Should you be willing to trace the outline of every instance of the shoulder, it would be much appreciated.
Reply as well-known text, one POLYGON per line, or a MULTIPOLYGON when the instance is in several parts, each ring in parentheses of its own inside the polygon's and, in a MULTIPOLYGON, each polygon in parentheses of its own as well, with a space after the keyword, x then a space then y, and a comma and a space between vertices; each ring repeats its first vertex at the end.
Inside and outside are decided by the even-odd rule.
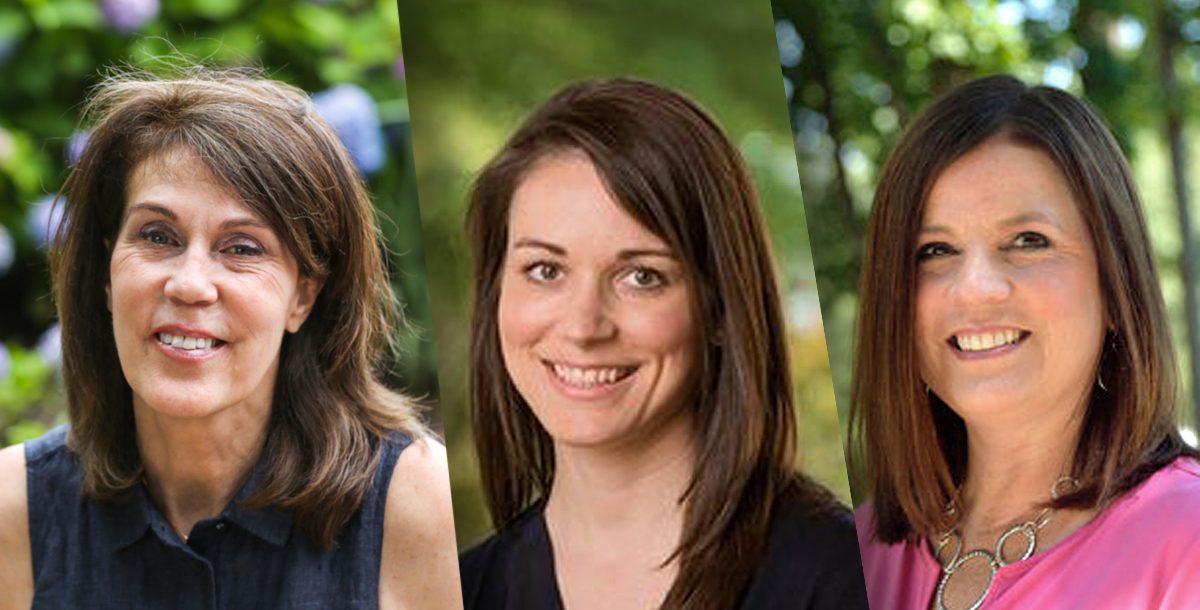
POLYGON ((0 590, 6 591, 5 601, 0 601, 0 608, 17 607, 27 607, 32 598, 33 588, 32 566, 28 520, 28 508, 25 445, 14 445, 0 451, 0 481, 5 481, 0 487, 0 590))
POLYGON ((1112 510, 1138 516, 1138 520, 1153 519, 1154 527, 1159 528, 1175 524, 1190 526, 1196 533, 1200 535, 1200 520, 1195 520, 1195 515, 1200 514, 1200 463, 1190 458, 1179 458, 1160 469, 1138 486, 1129 491, 1112 506, 1112 510))
POLYGON ((1100 523, 1098 529, 1120 530, 1123 535, 1152 534, 1163 539, 1168 538, 1177 545, 1186 540, 1200 547, 1200 519, 1195 518, 1200 512, 1200 463, 1190 458, 1179 458, 1161 469, 1115 502, 1109 509, 1114 515, 1100 523))
POLYGON ((388 486, 385 513, 380 582, 381 608, 456 608, 460 603, 460 593, 456 576, 455 538, 446 453, 445 448, 434 438, 418 437, 407 444, 397 459, 388 486))
MULTIPOLYGON (((550 553, 548 539, 544 535, 544 527, 541 520, 542 506, 539 502, 497 532, 465 551, 459 558, 460 574, 465 608, 502 607, 499 601, 509 599, 509 586, 522 587, 533 587, 532 583, 540 582, 543 575, 553 571, 545 562, 550 553)), ((527 595, 537 595, 542 587, 537 591, 523 591, 527 595)))
POLYGON ((776 501, 764 560, 757 571, 751 595, 746 601, 756 606, 807 601, 806 608, 866 608, 866 598, 853 518, 849 510, 821 489, 821 493, 789 493, 776 501))

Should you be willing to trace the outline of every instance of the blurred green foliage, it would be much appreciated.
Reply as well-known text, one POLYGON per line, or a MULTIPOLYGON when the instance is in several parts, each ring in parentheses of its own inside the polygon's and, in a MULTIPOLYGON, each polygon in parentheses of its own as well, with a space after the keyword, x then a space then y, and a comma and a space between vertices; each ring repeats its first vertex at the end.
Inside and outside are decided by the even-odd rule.
POLYGON ((163 0, 159 11, 157 2, 140 0, 21 0, 0 6, 0 222, 15 240, 15 262, 0 277, 0 338, 11 350, 11 374, 0 377, 0 442, 9 443, 26 440, 66 417, 56 364, 31 348, 54 320, 44 246, 26 228, 33 201, 58 191, 67 175, 66 143, 79 126, 79 112, 88 90, 113 66, 129 66, 154 72, 167 71, 182 58, 212 66, 261 66, 269 76, 315 93, 345 82, 364 87, 378 106, 388 157, 385 167, 367 178, 390 255, 388 269, 410 325, 398 339, 402 353, 389 381, 432 404, 438 393, 425 284, 424 258, 409 142, 407 92, 400 55, 400 30, 394 0, 307 1, 303 0, 163 0))
MULTIPOLYGON (((1129 157, 1141 191, 1191 401, 1183 403, 1181 425, 1196 429, 1196 369, 1189 355, 1196 350, 1196 321, 1190 339, 1188 319, 1200 315, 1197 304, 1187 305, 1185 263, 1188 245, 1195 269, 1196 230, 1181 223, 1181 208, 1197 216, 1197 187, 1186 162, 1182 174, 1191 184, 1182 194, 1191 207, 1182 207, 1172 180, 1170 138, 1173 131, 1185 144, 1197 141, 1197 97, 1200 93, 1200 0, 1054 0, 904 0, 866 1, 772 0, 783 71, 788 84, 792 126, 810 223, 820 296, 842 423, 848 410, 856 295, 865 223, 881 165, 905 124, 931 101, 957 84, 990 73, 1010 73, 1032 83, 1059 86, 1087 99, 1103 114, 1129 157), (1172 127, 1171 116, 1183 119, 1172 127)), ((866 493, 863 472, 851 469, 854 498, 861 503, 866 493)))
POLYGON ((707 0, 686 3, 658 0, 630 4, 613 0, 566 3, 551 0, 499 3, 465 0, 402 0, 400 8, 405 35, 405 56, 410 76, 414 143, 429 264, 430 293, 436 313, 434 317, 459 545, 466 546, 478 541, 489 529, 479 484, 465 404, 469 290, 469 267, 463 233, 466 193, 474 176, 528 112, 559 88, 583 78, 626 75, 645 78, 682 90, 705 105, 723 125, 750 165, 768 220, 786 301, 801 421, 803 458, 811 473, 849 499, 817 300, 805 219, 787 116, 769 5, 756 2, 735 3, 707 0))

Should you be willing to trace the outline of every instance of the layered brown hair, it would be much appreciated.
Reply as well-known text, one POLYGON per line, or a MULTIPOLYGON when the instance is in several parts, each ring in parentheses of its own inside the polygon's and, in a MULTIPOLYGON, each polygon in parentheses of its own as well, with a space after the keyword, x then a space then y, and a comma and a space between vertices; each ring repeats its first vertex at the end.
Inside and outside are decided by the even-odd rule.
POLYGON ((579 82, 564 88, 533 112, 477 177, 471 195, 467 224, 473 257, 474 301, 470 355, 470 398, 475 440, 487 502, 495 525, 501 529, 549 492, 555 471, 553 444, 504 368, 497 322, 497 310, 508 243, 509 213, 514 192, 539 160, 559 154, 584 154, 593 163, 612 198, 638 222, 663 240, 682 263, 692 288, 701 351, 694 399, 697 466, 684 497, 685 515, 681 541, 674 556, 680 563, 679 574, 664 602, 663 608, 722 609, 733 607, 760 560, 776 499, 796 492, 813 506, 828 506, 829 498, 820 488, 795 473, 795 425, 784 329, 767 237, 755 192, 741 157, 712 118, 694 102, 676 92, 642 80, 616 79, 579 82))
POLYGON ((967 438, 963 420, 923 385, 918 365, 916 327, 917 240, 928 196, 939 175, 953 162, 990 139, 1000 137, 1042 151, 1051 158, 1068 183, 1095 248, 1102 298, 1110 327, 1097 371, 1106 389, 1092 388, 1073 456, 1073 473, 1081 486, 1052 503, 1058 507, 1095 507, 1113 500, 1180 455, 1196 455, 1181 439, 1176 429, 1177 371, 1168 321, 1137 190, 1122 151, 1101 119, 1085 103, 1054 87, 1030 87, 1009 75, 981 78, 954 89, 921 114, 904 132, 885 164, 879 180, 868 227, 860 297, 852 394, 851 431, 854 444, 865 458, 873 495, 874 537, 886 543, 936 534, 953 526, 945 508, 950 500, 961 505, 957 490, 967 471, 967 438))
POLYGON ((297 88, 260 77, 256 71, 191 68, 169 80, 131 72, 108 77, 93 91, 84 113, 95 123, 88 144, 64 185, 65 215, 51 259, 54 296, 62 329, 64 379, 71 427, 68 446, 79 455, 84 497, 99 501, 121 501, 144 475, 136 437, 131 390, 119 365, 112 324, 105 297, 111 252, 123 215, 132 171, 143 162, 184 151, 198 160, 251 211, 266 221, 296 260, 301 274, 325 281, 310 315, 298 332, 284 336, 264 448, 265 470, 248 505, 292 508, 298 525, 313 542, 328 548, 359 506, 372 483, 382 439, 397 430, 418 436, 424 431, 411 402, 376 380, 401 318, 385 272, 380 241, 368 195, 353 163, 331 128, 318 116, 307 95, 297 88))

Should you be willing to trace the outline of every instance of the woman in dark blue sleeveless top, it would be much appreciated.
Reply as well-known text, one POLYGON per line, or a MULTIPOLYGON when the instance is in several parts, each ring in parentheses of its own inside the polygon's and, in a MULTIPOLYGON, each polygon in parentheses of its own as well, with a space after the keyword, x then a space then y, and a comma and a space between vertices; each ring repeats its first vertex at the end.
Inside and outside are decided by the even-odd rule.
POLYGON ((854 528, 847 510, 795 469, 796 426, 784 326, 762 214, 742 159, 716 122, 695 102, 657 84, 631 79, 584 81, 566 87, 533 112, 475 180, 468 218, 476 294, 471 352, 471 414, 484 488, 497 534, 460 558, 465 599, 468 609, 657 608, 664 610, 728 610, 738 608, 867 608, 854 528))
POLYGON ((444 455, 406 399, 377 382, 373 369, 398 318, 375 236, 371 205, 350 158, 301 90, 244 73, 195 70, 176 80, 118 75, 101 84, 87 108, 96 126, 63 191, 64 221, 50 258, 55 300, 62 330, 64 379, 71 425, 25 445, 0 451, 0 608, 195 608, 199 609, 457 607, 459 596, 453 560, 454 542, 444 455))

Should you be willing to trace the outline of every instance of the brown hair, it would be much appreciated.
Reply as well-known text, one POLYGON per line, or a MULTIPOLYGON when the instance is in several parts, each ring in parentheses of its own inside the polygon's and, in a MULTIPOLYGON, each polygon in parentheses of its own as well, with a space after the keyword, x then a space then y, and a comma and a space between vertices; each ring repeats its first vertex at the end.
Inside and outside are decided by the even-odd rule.
POLYGON ((549 491, 555 468, 552 442, 509 377, 502 358, 497 322, 501 277, 507 249, 511 197, 531 168, 546 156, 574 152, 588 155, 613 198, 636 220, 665 241, 681 260, 693 289, 702 346, 697 378, 704 381, 695 393, 698 458, 686 501, 683 534, 677 552, 680 572, 664 603, 663 608, 731 608, 759 562, 776 498, 795 489, 815 506, 829 501, 820 489, 795 473, 795 426, 784 330, 767 237, 754 190, 740 156, 717 125, 694 101, 663 87, 636 79, 585 81, 565 87, 530 115, 479 175, 472 191, 467 223, 473 256, 474 300, 471 345, 470 397, 475 439, 487 501, 495 526, 504 527, 549 491))
POLYGON ((1111 326, 1098 368, 1107 391, 1092 391, 1074 454, 1074 474, 1081 487, 1053 503, 1059 507, 1089 507, 1103 504, 1124 493, 1179 455, 1196 455, 1177 435, 1175 413, 1179 387, 1170 331, 1138 195, 1122 151, 1100 118, 1084 103, 1061 90, 1028 86, 1010 76, 991 76, 962 85, 941 98, 912 123, 899 140, 882 169, 870 218, 860 295, 851 413, 851 436, 865 456, 873 494, 874 536, 886 543, 935 534, 952 526, 945 510, 948 501, 961 502, 956 492, 966 473, 967 443, 964 422, 942 401, 923 387, 917 363, 915 327, 916 246, 926 200, 935 181, 946 167, 990 138, 1004 137, 1047 153, 1066 179, 1095 246, 1102 296, 1111 326))
POLYGON ((265 472, 249 506, 273 505, 294 510, 298 525, 315 544, 331 547, 340 528, 353 516, 371 484, 382 438, 398 430, 419 436, 424 430, 408 400, 384 387, 374 375, 401 320, 386 276, 369 198, 352 162, 330 127, 320 119, 305 93, 293 87, 258 77, 257 71, 192 69, 176 79, 166 80, 139 74, 122 74, 106 78, 91 95, 85 114, 96 122, 88 144, 65 184, 65 216, 51 260, 54 295, 62 328, 63 372, 71 422, 70 445, 80 458, 84 497, 102 502, 122 499, 141 479, 143 468, 137 447, 131 392, 120 367, 104 290, 109 280, 110 248, 120 227, 131 172, 142 162, 183 150, 192 154, 272 228, 297 261, 302 275, 326 279, 311 314, 298 333, 284 336, 264 450, 265 472))

